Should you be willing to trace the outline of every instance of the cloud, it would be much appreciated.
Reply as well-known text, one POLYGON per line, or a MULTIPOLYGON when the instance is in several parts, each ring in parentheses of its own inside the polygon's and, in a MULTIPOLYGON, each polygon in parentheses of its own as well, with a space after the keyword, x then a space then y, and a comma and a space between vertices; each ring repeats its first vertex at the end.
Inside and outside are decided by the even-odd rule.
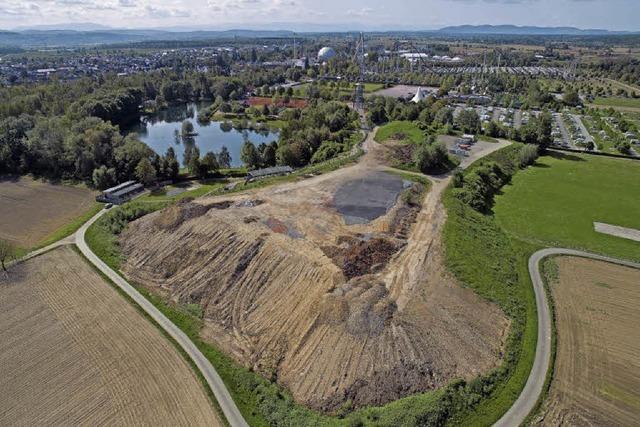
POLYGON ((40 14, 40 7, 37 3, 23 2, 17 2, 9 1, 7 2, 2 2, 0 5, 0 16, 4 15, 9 16, 25 16, 36 15, 40 14))
POLYGON ((145 11, 148 16, 155 19, 178 18, 183 18, 190 17, 191 13, 186 9, 170 8, 160 8, 149 5, 145 5, 145 11))
POLYGON ((363 8, 356 10, 350 9, 346 11, 346 15, 353 17, 364 17, 371 14, 373 11, 373 9, 369 7, 363 7, 363 8))

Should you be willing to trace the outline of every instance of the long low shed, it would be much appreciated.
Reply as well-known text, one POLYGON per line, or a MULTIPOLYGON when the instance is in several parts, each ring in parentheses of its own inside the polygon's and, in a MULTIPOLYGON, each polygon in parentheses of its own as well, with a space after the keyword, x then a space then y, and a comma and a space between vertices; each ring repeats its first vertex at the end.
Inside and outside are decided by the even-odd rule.
POLYGON ((250 181, 254 179, 280 175, 285 175, 293 172, 293 169, 289 166, 278 166, 262 169, 254 170, 247 173, 246 181, 250 181))
POLYGON ((144 189, 143 185, 134 181, 129 181, 106 190, 96 197, 97 202, 121 204, 129 200, 134 196, 142 192, 144 189))

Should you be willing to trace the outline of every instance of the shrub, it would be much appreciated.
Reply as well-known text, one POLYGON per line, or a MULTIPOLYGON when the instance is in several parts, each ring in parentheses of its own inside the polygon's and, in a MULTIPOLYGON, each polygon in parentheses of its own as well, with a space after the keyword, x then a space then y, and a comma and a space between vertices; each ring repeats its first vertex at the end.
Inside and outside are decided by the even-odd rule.
POLYGON ((424 173, 443 173, 452 169, 452 167, 456 166, 456 160, 450 156, 445 145, 442 143, 427 143, 423 144, 420 144, 413 154, 413 160, 419 170, 424 173))
POLYGON ((524 168, 528 166, 533 165, 539 156, 538 151, 538 146, 528 144, 523 147, 520 152, 520 156, 519 167, 524 168))

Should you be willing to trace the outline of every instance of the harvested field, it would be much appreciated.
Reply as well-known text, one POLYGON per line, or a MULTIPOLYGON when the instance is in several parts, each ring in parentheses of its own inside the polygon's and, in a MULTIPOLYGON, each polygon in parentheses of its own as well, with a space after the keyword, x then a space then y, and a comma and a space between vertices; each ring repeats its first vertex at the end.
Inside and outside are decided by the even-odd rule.
POLYGON ((556 308, 558 343, 554 377, 546 404, 543 409, 544 420, 539 423, 550 426, 567 425, 593 426, 598 425, 636 425, 640 417, 640 321, 640 270, 597 261, 571 257, 556 258, 559 269, 559 278, 551 286, 556 308))
POLYGON ((381 404, 415 393, 435 389, 455 378, 472 378, 499 365, 509 322, 497 306, 484 301, 469 289, 462 289, 444 269, 440 230, 446 217, 439 197, 449 180, 437 181, 428 193, 420 193, 418 206, 396 191, 418 191, 415 187, 405 190, 401 179, 388 177, 372 152, 375 145, 370 137, 365 145, 369 152, 358 165, 301 181, 223 197, 205 197, 188 203, 204 206, 224 202, 230 206, 226 209, 186 208, 189 212, 202 212, 178 224, 170 218, 184 217, 167 209, 133 221, 121 236, 121 246, 126 259, 122 269, 129 278, 174 301, 201 305, 206 323, 201 334, 240 362, 287 387, 297 401, 322 411, 335 411, 348 400, 356 407, 381 404), (348 221, 353 212, 340 206, 360 205, 375 199, 365 212, 357 212, 358 221, 348 221), (366 195, 378 187, 380 194, 366 195), (389 189, 384 180, 394 181, 389 189), (170 228, 160 227, 167 221, 170 228))
POLYGON ((86 189, 62 185, 55 185, 39 181, 25 176, 14 178, 0 178, 0 238, 9 240, 18 246, 24 248, 33 247, 52 233, 75 218, 84 214, 95 205, 95 193, 86 189))
POLYGON ((15 267, 8 279, 0 279, 0 375, 3 393, 0 399, 0 425, 24 426, 47 425, 222 425, 202 385, 191 368, 175 348, 158 330, 96 273, 70 247, 63 247, 30 260, 15 267))

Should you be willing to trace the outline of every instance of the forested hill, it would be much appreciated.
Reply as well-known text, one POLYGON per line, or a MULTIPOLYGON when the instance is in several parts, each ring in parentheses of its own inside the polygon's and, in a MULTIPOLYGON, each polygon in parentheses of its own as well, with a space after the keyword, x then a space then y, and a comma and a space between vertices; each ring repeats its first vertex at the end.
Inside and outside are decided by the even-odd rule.
POLYGON ((520 35, 615 35, 634 34, 630 32, 618 31, 613 31, 601 29, 581 29, 573 27, 548 27, 526 26, 504 25, 462 25, 458 26, 450 26, 441 29, 437 32, 445 34, 487 34, 520 35))

